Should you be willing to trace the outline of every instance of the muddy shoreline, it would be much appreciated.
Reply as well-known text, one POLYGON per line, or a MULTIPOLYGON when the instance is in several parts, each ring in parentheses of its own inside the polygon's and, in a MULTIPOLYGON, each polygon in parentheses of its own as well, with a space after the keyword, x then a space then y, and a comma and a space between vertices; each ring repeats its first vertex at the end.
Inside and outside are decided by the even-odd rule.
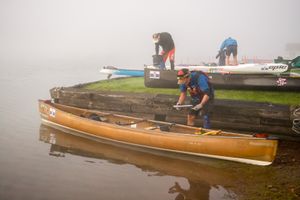
MULTIPOLYGON (((299 152, 300 146, 300 137, 295 134, 286 133, 280 138, 276 158, 272 165, 264 167, 239 168, 231 169, 232 173, 243 174, 243 178, 236 180, 239 188, 235 188, 238 194, 244 194, 238 199, 256 200, 258 199, 263 200, 276 199, 280 200, 285 199, 300 199, 300 156, 299 152)), ((160 114, 167 113, 166 121, 168 120, 184 123, 185 115, 181 111, 180 115, 173 110, 166 109, 166 107, 170 107, 177 97, 162 95, 163 96, 156 95, 136 94, 134 95, 121 92, 98 92, 83 90, 78 86, 70 88, 53 88, 50 92, 52 97, 56 102, 68 105, 92 109, 103 109, 123 114, 129 113, 134 116, 143 116, 149 118, 155 118, 151 112, 157 112, 160 114), (115 109, 120 108, 120 110, 115 109)), ((241 119, 249 120, 249 127, 256 128, 264 128, 262 124, 254 125, 249 116, 244 116, 241 114, 246 110, 255 110, 255 112, 251 112, 251 119, 260 118, 259 123, 263 122, 264 126, 272 127, 269 129, 265 128, 265 130, 273 130, 280 132, 284 128, 281 123, 286 124, 285 131, 290 126, 290 122, 285 120, 286 116, 291 121, 291 116, 292 110, 287 107, 273 105, 272 110, 269 111, 270 106, 266 104, 253 104, 252 106, 242 107, 247 104, 239 102, 235 104, 224 103, 219 103, 219 110, 223 109, 224 112, 233 111, 243 116, 234 115, 235 119, 231 123, 241 122, 241 119), (236 105, 239 108, 228 108, 236 105), (261 108, 254 107, 258 105, 261 108)), ((227 118, 223 116, 217 118, 227 118)), ((198 121, 199 125, 202 122, 198 121)), ((222 125, 220 122, 218 125, 222 125)))
POLYGON ((276 200, 291 199, 295 200, 300 199, 300 156, 299 152, 300 146, 300 142, 290 141, 280 141, 279 144, 277 153, 276 158, 272 165, 265 167, 259 168, 252 171, 251 170, 247 171, 241 172, 242 169, 234 169, 240 173, 244 173, 247 181, 240 180, 240 186, 238 194, 244 194, 240 199, 255 200, 259 199, 262 200, 276 200))

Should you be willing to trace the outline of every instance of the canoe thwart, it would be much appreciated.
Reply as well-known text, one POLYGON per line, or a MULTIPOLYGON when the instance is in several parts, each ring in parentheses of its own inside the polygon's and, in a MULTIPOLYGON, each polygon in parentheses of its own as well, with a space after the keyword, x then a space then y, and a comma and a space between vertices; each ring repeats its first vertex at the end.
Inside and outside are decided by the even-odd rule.
POLYGON ((166 124, 154 126, 146 127, 145 130, 154 130, 159 129, 161 131, 169 132, 171 128, 176 124, 174 123, 170 124, 166 124))

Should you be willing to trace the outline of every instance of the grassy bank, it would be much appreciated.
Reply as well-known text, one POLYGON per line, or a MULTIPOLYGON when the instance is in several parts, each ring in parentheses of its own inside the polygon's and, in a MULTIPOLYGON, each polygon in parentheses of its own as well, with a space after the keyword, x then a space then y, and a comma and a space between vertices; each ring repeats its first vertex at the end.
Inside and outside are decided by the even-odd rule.
MULTIPOLYGON (((216 89, 215 94, 217 99, 227 99, 242 100, 262 102, 266 102, 279 104, 298 105, 300 104, 300 92, 292 92, 270 91, 265 91, 243 90, 222 90, 216 89)), ((166 89, 152 88, 148 88, 144 86, 144 80, 141 76, 137 78, 128 78, 105 80, 101 81, 84 86, 84 88, 94 90, 122 91, 129 92, 150 93, 154 93, 178 95, 180 90, 176 89, 166 89)))

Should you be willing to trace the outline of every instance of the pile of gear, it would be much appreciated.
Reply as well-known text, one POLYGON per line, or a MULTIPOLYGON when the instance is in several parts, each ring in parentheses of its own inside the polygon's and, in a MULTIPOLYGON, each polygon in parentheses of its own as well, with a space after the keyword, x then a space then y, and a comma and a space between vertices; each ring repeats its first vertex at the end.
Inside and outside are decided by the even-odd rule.
POLYGON ((296 118, 293 120, 293 124, 292 129, 295 133, 300 134, 300 108, 298 108, 293 112, 293 116, 296 118))

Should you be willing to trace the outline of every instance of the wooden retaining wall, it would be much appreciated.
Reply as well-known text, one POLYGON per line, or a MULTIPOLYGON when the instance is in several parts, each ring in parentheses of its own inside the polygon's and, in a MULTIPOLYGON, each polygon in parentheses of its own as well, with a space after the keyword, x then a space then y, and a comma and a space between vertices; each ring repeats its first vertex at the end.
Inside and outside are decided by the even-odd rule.
MULTIPOLYGON (((84 108, 101 110, 106 111, 151 119, 166 120, 164 121, 186 124, 186 117, 189 110, 184 110, 178 111, 172 107, 178 101, 178 96, 172 95, 137 93, 114 92, 85 90, 78 87, 69 87, 67 88, 54 88, 50 90, 51 97, 54 101, 62 104, 84 108)), ((293 117, 292 113, 295 108, 284 105, 277 105, 273 104, 231 100, 222 100, 216 99, 214 103, 214 108, 212 112, 211 122, 213 130, 214 129, 237 130, 258 133, 271 133, 283 135, 298 136, 291 130, 293 117)), ((196 121, 196 126, 202 126, 202 121, 200 117, 196 121)))

